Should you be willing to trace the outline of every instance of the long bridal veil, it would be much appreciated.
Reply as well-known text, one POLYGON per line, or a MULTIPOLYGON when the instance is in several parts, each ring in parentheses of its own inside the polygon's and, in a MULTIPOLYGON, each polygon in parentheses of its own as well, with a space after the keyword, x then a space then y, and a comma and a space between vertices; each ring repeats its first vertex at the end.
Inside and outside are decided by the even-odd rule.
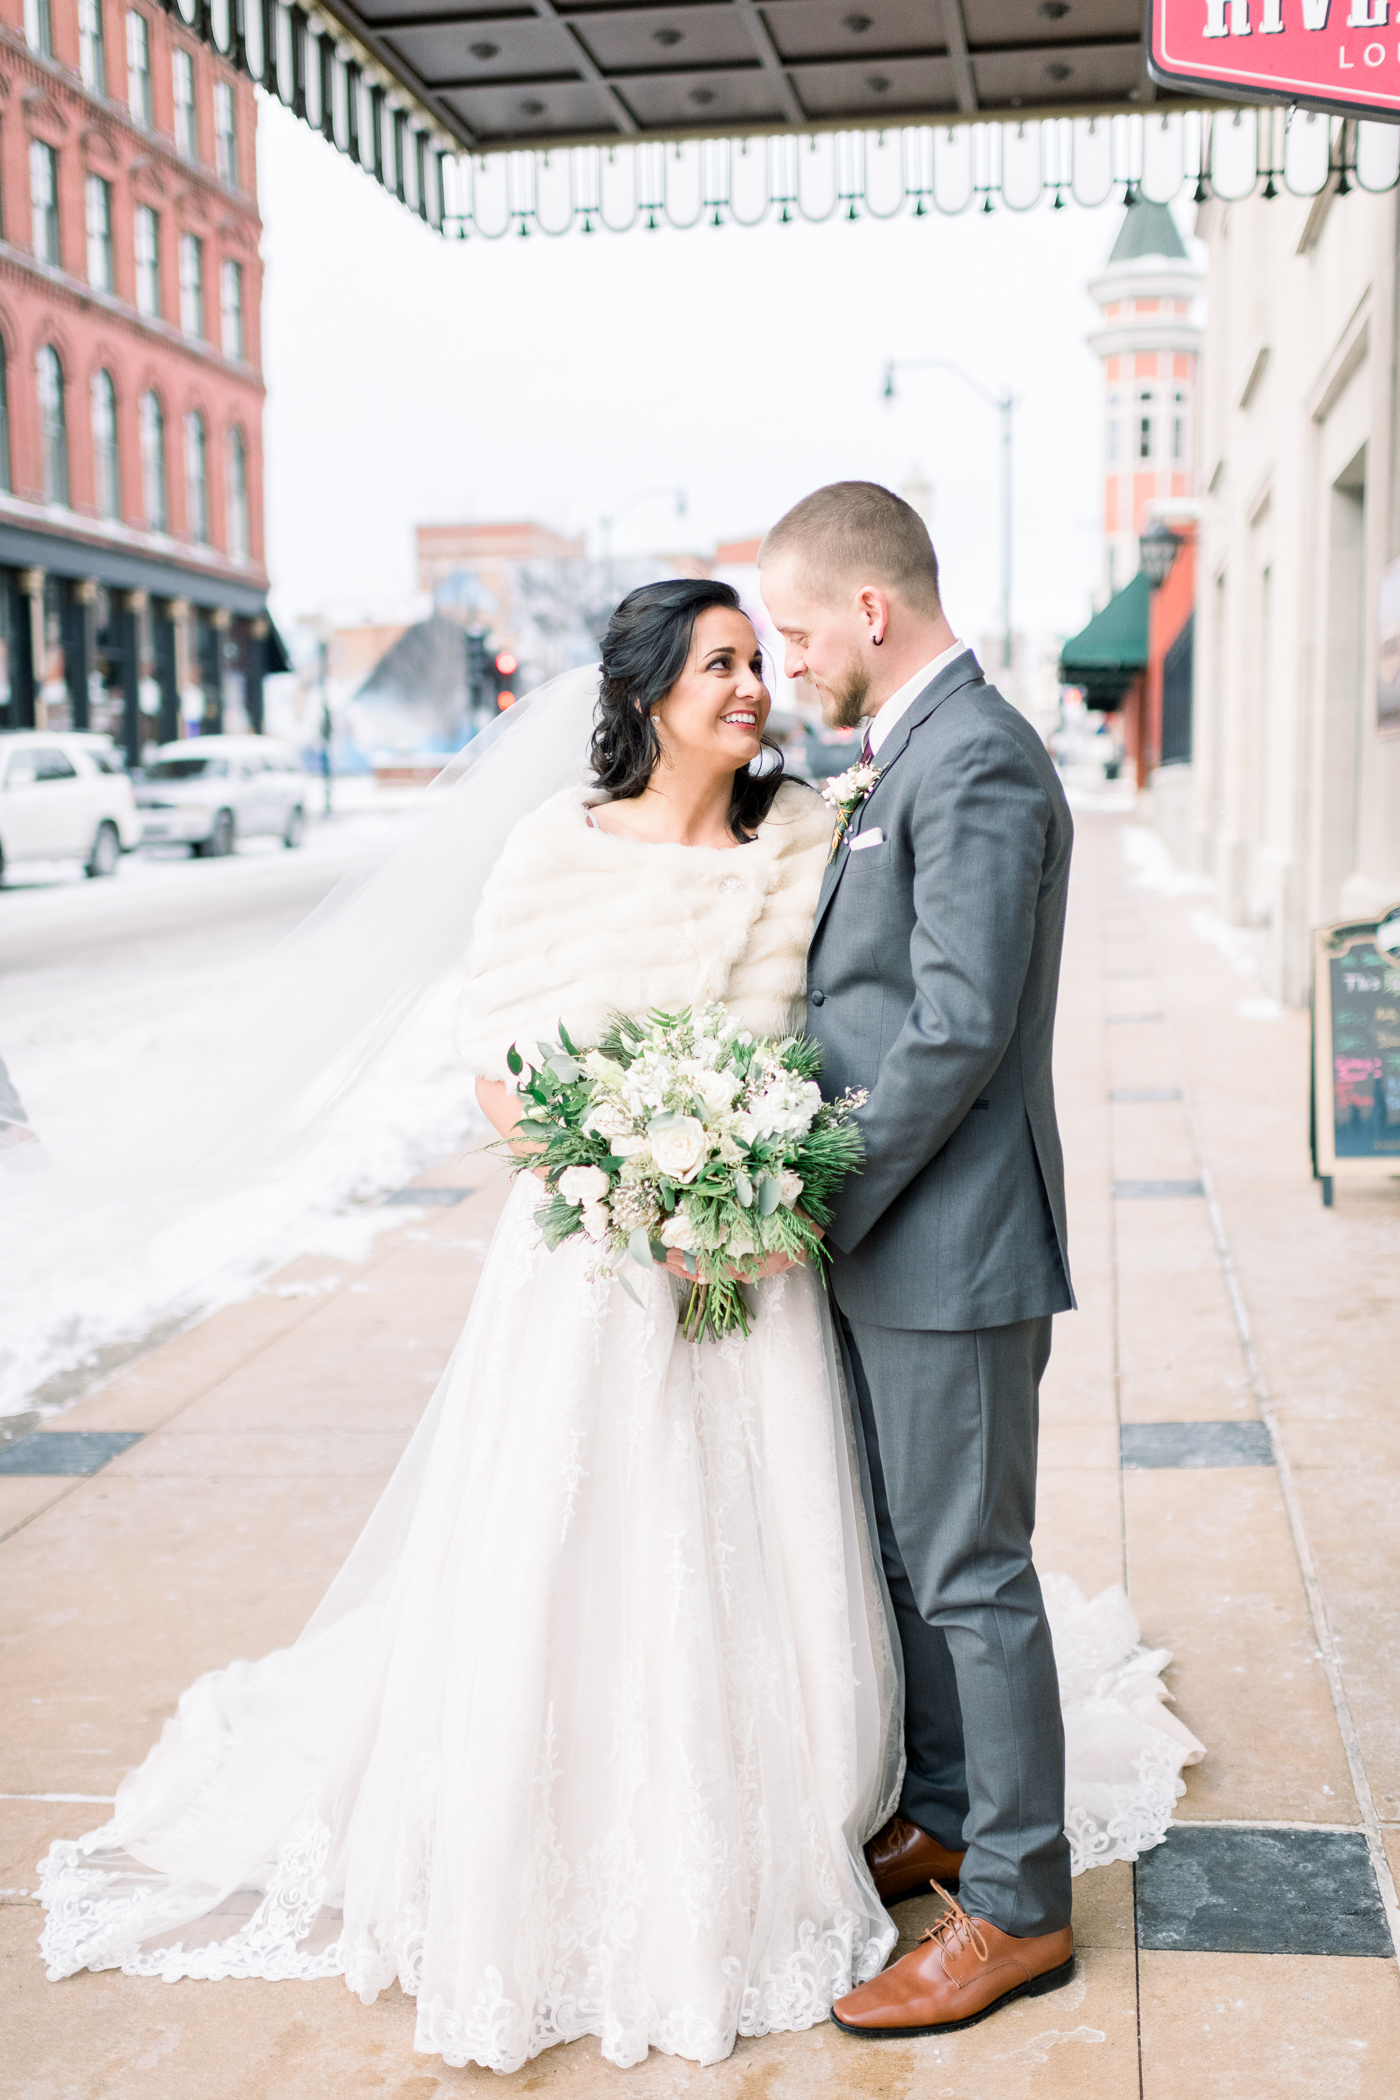
MULTIPOLYGON (((256 1249, 334 1184, 327 1161, 352 1097, 385 1064, 463 960, 485 881, 513 825, 561 787, 586 778, 599 675, 596 664, 570 671, 534 690, 465 747, 399 823, 269 957, 231 971, 213 1020, 199 1020, 176 1005, 152 1020, 175 1048, 147 1066, 95 1039, 88 1048, 82 1097, 66 1105, 63 1130, 43 1171, 0 1180, 0 1412, 16 1409, 46 1376, 70 1369, 107 1344, 136 1339, 172 1316, 210 1302, 218 1274, 256 1263, 256 1249)), ((344 1139, 335 1172, 347 1171, 344 1139)))

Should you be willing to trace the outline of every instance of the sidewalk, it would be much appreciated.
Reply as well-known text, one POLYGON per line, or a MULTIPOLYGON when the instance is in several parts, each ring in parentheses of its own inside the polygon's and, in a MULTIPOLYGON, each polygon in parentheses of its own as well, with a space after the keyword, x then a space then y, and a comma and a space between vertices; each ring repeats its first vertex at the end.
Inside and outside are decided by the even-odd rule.
MULTIPOLYGON (((1060 1318, 1045 1396, 1037 1559, 1093 1590, 1125 1579, 1147 1641, 1174 1649, 1177 1710, 1206 1745, 1168 1843, 1138 1864, 1093 1871, 1075 1883, 1080 1972, 1070 1987, 942 2040, 860 2044, 830 2028, 747 2043, 710 2071, 656 2056, 630 2074, 603 2065, 591 2040, 551 2053, 507 2080, 412 2055, 413 2006, 395 1990, 367 2009, 340 1984, 161 1984, 108 1973, 47 1985, 35 1952, 34 1864, 51 1839, 88 1828, 195 1674, 294 1637, 372 1506, 460 1330, 502 1192, 500 1168, 477 1157, 447 1161, 426 1180, 469 1197, 408 1213, 360 1268, 311 1257, 97 1390, 52 1425, 58 1432, 124 1432, 136 1439, 89 1477, 0 1477, 0 1582, 6 1602, 0 1807, 0 1920, 7 2096, 27 2100, 415 2100, 461 2092, 704 2095, 706 2100, 1023 2100, 1294 2100, 1393 2100, 1400 2087, 1400 1985, 1375 1852, 1400 1873, 1400 1184, 1337 1186, 1337 1208, 1324 1213, 1307 1167, 1307 1017, 1274 1013, 1197 925, 1206 899, 1133 886, 1116 816, 1082 815, 1064 976, 1058 1074, 1079 1312, 1060 1318)), ((933 1900, 899 1909, 907 1934, 927 1923, 933 1900)))

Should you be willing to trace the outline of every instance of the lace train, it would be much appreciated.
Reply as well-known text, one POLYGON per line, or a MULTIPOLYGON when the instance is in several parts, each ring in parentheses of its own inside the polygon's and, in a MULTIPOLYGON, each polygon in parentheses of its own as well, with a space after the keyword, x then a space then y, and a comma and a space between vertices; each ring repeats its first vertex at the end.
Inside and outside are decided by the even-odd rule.
POLYGON ((1186 1790, 1179 1772, 1204 1757, 1204 1747, 1163 1704, 1170 1698, 1160 1674, 1172 1660, 1171 1651, 1142 1646, 1139 1625, 1122 1587, 1108 1587, 1090 1602, 1070 1578, 1052 1571, 1040 1577, 1057 1658, 1066 1740, 1066 1824, 1073 1874, 1117 1860, 1131 1861, 1164 1839, 1176 1802, 1186 1790))

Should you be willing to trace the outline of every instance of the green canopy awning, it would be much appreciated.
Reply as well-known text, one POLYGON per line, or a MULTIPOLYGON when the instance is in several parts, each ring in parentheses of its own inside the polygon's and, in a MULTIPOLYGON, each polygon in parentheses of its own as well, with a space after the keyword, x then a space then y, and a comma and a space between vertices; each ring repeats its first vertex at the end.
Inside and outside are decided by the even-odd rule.
POLYGON ((1059 668, 1062 683, 1083 688, 1088 707, 1105 712, 1116 709, 1134 678, 1147 666, 1150 588, 1146 574, 1141 571, 1074 637, 1063 646, 1059 668))

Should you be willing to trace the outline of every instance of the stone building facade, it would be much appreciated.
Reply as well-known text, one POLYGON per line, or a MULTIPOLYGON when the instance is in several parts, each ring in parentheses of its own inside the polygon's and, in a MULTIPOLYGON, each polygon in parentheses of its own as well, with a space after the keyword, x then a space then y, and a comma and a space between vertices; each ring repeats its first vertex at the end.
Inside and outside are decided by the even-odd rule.
POLYGON ((1197 226, 1209 246, 1208 311, 1202 367, 1201 518, 1197 593, 1196 718, 1189 801, 1181 810, 1180 845, 1215 881, 1221 912, 1235 925, 1255 928, 1269 990, 1290 1004, 1308 998, 1312 927, 1372 915, 1400 900, 1400 458, 1396 430, 1398 197, 1340 188, 1335 174, 1320 196, 1207 204, 1197 226))
POLYGON ((96 727, 112 731, 135 761, 146 744, 201 730, 260 726, 263 673, 283 666, 279 644, 267 621, 263 529, 260 223, 255 198, 256 109, 252 84, 153 0, 0 0, 0 644, 0 726, 96 727))

